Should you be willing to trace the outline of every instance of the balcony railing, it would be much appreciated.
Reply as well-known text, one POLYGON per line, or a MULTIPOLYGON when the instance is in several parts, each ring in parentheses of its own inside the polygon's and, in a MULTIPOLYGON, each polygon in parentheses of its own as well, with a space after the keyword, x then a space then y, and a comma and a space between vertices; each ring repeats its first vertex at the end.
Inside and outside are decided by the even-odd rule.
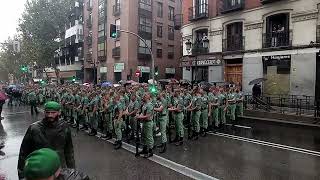
POLYGON ((116 3, 118 4, 113 5, 113 15, 115 16, 119 16, 120 14, 120 3, 116 3))
POLYGON ((226 13, 234 11, 241 10, 245 7, 245 0, 224 0, 220 2, 223 3, 221 9, 221 13, 226 13))
POLYGON ((202 46, 202 44, 196 43, 195 44, 192 48, 191 51, 193 56, 194 55, 207 54, 209 51, 209 49, 202 46))
POLYGON ((194 21, 199 19, 208 18, 208 5, 207 3, 203 3, 203 4, 198 5, 194 7, 190 7, 189 10, 189 21, 194 21))
POLYGON ((240 35, 234 35, 232 36, 228 36, 227 39, 223 39, 223 50, 224 52, 229 51, 237 51, 244 50, 244 47, 245 37, 240 35))
POLYGON ((291 31, 276 32, 272 32, 263 34, 263 48, 283 47, 287 47, 292 45, 292 31, 290 30, 291 31))
POLYGON ((112 57, 116 58, 114 57, 120 57, 120 51, 121 53, 120 49, 121 51, 120 47, 116 47, 112 49, 112 57))
POLYGON ((174 33, 173 32, 169 32, 168 35, 168 39, 170 40, 174 40, 174 33))
POLYGON ((92 23, 91 19, 87 19, 86 21, 86 25, 89 29, 90 28, 92 27, 92 23))
POLYGON ((92 5, 89 0, 86 4, 87 10, 90 11, 92 10, 92 5))
POLYGON ((282 0, 260 0, 261 3, 264 4, 270 3, 280 1, 282 0))

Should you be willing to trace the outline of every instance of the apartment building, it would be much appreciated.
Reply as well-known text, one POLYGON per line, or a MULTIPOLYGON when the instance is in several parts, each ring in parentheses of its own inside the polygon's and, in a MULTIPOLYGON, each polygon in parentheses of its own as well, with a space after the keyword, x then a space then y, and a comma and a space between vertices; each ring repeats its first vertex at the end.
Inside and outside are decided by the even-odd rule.
MULTIPOLYGON (((56 68, 58 70, 57 74, 60 80, 65 81, 71 81, 75 76, 78 81, 82 81, 84 75, 83 72, 83 59, 84 61, 83 52, 83 39, 84 41, 83 32, 83 0, 75 0, 74 6, 70 7, 70 12, 68 18, 69 22, 65 26, 65 31, 61 32, 60 39, 60 46, 55 52, 54 56, 55 60, 56 68)), ((56 72, 54 72, 54 69, 49 69, 47 73, 52 78, 56 78, 56 72)))
POLYGON ((268 79, 263 83, 263 91, 267 94, 291 94, 300 95, 319 96, 320 88, 319 84, 320 78, 319 45, 320 26, 319 17, 319 0, 185 0, 183 6, 183 26, 181 31, 183 39, 183 58, 181 64, 183 68, 183 77, 184 79, 214 82, 227 81, 242 85, 243 91, 250 93, 252 86, 248 85, 249 81, 258 78, 264 78, 268 79))
POLYGON ((175 13, 181 11, 181 2, 177 0, 112 0, 108 1, 104 0, 86 0, 84 9, 85 25, 84 31, 85 39, 91 39, 85 42, 84 46, 85 58, 85 81, 91 82, 95 81, 98 82, 106 81, 117 82, 121 80, 128 80, 130 79, 141 82, 145 82, 151 78, 151 54, 143 42, 134 35, 126 33, 119 33, 117 38, 111 38, 109 28, 111 23, 117 25, 117 28, 135 33, 142 37, 152 49, 152 55, 155 60, 155 70, 158 74, 157 78, 181 78, 181 68, 179 68, 180 59, 182 55, 181 50, 181 36, 180 31, 176 30, 174 22, 175 13), (134 76, 137 70, 141 72, 141 77, 134 76))

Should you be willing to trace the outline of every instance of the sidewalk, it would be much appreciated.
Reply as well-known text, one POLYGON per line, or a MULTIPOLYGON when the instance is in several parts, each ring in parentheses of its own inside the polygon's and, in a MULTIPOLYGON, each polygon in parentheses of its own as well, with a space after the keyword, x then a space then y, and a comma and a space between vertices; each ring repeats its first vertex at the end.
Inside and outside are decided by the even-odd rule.
POLYGON ((267 121, 280 123, 297 125, 304 126, 315 127, 320 128, 320 118, 314 118, 314 117, 313 113, 309 112, 304 114, 298 115, 295 114, 297 113, 283 111, 285 113, 281 113, 277 111, 265 112, 267 111, 256 109, 258 110, 248 109, 244 111, 244 114, 243 118, 247 119, 256 120, 267 121))

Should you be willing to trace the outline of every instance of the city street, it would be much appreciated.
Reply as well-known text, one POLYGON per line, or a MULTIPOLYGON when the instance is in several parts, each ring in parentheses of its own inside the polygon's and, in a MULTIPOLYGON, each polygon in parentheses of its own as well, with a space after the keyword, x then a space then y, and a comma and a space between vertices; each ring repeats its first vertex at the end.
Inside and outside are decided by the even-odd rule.
MULTIPOLYGON (((205 179, 296 179, 306 179, 310 180, 320 178, 320 173, 318 170, 320 167, 320 136, 316 129, 267 122, 243 120, 240 124, 233 129, 230 125, 226 132, 214 134, 210 133, 207 137, 201 138, 197 141, 185 141, 184 145, 180 147, 169 145, 167 152, 161 155, 157 153, 151 159, 136 158, 132 152, 135 148, 131 145, 125 143, 120 151, 114 151, 112 143, 100 139, 96 137, 88 137, 85 132, 79 132, 73 131, 73 139, 77 169, 86 173, 93 179, 205 179)), ((8 108, 5 104, 2 124, 0 131, 0 138, 5 141, 6 147, 2 149, 0 156, 0 179, 17 179, 16 167, 20 145, 24 134, 29 124, 44 117, 42 113, 37 116, 31 116, 28 107, 18 107, 8 108)))

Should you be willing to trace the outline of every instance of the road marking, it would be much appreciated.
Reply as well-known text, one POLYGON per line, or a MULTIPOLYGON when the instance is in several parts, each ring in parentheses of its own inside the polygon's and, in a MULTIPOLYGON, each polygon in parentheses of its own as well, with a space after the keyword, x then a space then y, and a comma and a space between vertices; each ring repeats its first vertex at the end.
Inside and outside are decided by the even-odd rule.
POLYGON ((19 114, 23 114, 31 112, 29 111, 22 111, 22 112, 8 113, 2 114, 7 117, 8 116, 16 115, 19 114))
MULTIPOLYGON (((193 179, 210 180, 219 180, 216 178, 203 173, 190 168, 177 163, 162 157, 155 154, 152 157, 148 158, 149 160, 154 162, 160 165, 168 168, 174 171, 184 175, 193 179)), ((122 142, 122 148, 130 152, 135 154, 135 146, 132 145, 124 142, 122 142)), ((112 143, 116 142, 115 141, 115 139, 111 139, 113 140, 107 140, 107 142, 112 143)), ((102 136, 102 133, 98 132, 96 137, 102 136)))
POLYGON ((301 148, 297 148, 297 147, 290 146, 274 143, 258 140, 247 138, 244 137, 227 134, 221 133, 215 133, 217 134, 212 133, 208 133, 208 134, 218 136, 232 139, 247 142, 257 144, 270 147, 296 152, 310 155, 320 157, 320 152, 316 151, 309 150, 301 148))
MULTIPOLYGON (((252 129, 252 127, 239 125, 233 125, 236 127, 248 129, 252 129)), ((225 124, 228 126, 234 126, 231 124, 225 124)))

